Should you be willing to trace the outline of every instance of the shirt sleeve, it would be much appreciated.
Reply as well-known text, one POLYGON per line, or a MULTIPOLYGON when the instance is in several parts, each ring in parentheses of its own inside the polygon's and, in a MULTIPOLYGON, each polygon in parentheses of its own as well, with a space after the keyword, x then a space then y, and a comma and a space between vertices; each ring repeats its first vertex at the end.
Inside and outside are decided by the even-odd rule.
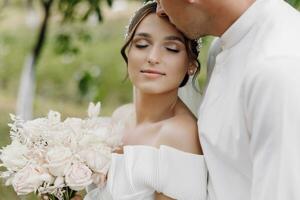
POLYGON ((300 192, 299 188, 300 184, 300 58, 290 58, 286 59, 280 58, 272 58, 270 62, 260 63, 259 70, 248 73, 244 83, 243 100, 245 112, 245 117, 249 133, 251 154, 253 163, 251 200, 265 200, 269 199, 276 200, 296 200, 300 199, 300 192))

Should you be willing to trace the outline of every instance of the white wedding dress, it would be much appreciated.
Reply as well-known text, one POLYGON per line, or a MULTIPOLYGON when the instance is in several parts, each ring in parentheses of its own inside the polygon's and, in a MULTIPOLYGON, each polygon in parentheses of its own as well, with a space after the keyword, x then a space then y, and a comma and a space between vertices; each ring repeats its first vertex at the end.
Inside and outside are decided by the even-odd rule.
POLYGON ((151 146, 142 145, 124 146, 124 154, 119 154, 113 153, 111 166, 109 171, 106 185, 102 188, 95 188, 89 191, 85 197, 85 200, 154 200, 155 191, 160 192, 169 197, 180 200, 206 200, 207 190, 207 170, 203 155, 198 155, 181 151, 172 147, 161 145, 159 149, 151 146))

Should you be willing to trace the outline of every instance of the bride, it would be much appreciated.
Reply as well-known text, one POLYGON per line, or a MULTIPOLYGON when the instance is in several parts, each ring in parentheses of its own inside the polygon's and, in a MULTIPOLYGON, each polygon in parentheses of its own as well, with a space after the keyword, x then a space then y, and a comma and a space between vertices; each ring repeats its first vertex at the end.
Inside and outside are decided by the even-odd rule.
POLYGON ((123 145, 122 151, 112 155, 112 163, 108 173, 106 185, 102 188, 93 187, 88 192, 84 200, 150 200, 159 199, 202 200, 206 199, 206 192, 207 172, 198 136, 196 119, 193 114, 178 96, 178 91, 181 87, 185 88, 190 76, 196 77, 200 69, 200 65, 197 59, 198 55, 197 42, 188 39, 171 24, 167 17, 160 17, 155 14, 156 8, 156 2, 146 4, 136 12, 129 25, 125 44, 121 51, 128 68, 128 76, 135 88, 134 95, 134 104, 125 105, 117 109, 112 116, 114 120, 124 122, 123 145))

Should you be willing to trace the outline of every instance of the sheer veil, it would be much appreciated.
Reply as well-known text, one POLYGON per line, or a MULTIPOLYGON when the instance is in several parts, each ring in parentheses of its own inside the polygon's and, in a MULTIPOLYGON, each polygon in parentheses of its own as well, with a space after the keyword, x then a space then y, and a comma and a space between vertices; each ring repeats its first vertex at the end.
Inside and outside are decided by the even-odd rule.
POLYGON ((189 80, 185 86, 179 89, 178 94, 179 98, 181 99, 194 115, 196 118, 197 116, 198 111, 202 98, 202 96, 200 92, 200 88, 198 83, 199 82, 195 81, 195 87, 193 86, 192 77, 190 77, 189 80))
POLYGON ((202 97, 201 93, 205 94, 206 89, 210 80, 210 78, 213 72, 216 60, 217 55, 222 51, 222 47, 221 42, 219 38, 214 38, 210 46, 208 53, 207 70, 207 76, 205 85, 204 92, 199 93, 200 89, 199 90, 199 85, 197 81, 194 83, 197 85, 195 85, 198 91, 197 92, 193 86, 192 80, 191 76, 190 79, 187 84, 183 87, 179 89, 179 96, 181 99, 188 107, 193 113, 197 118, 198 111, 203 97, 202 97))
POLYGON ((210 78, 213 72, 216 60, 217 55, 222 51, 222 47, 221 42, 219 38, 214 38, 214 39, 211 44, 208 52, 207 69, 207 76, 205 85, 204 90, 203 92, 199 93, 200 89, 199 85, 197 81, 194 83, 197 85, 195 85, 198 91, 197 92, 193 86, 192 80, 191 76, 190 79, 187 84, 183 87, 179 89, 179 96, 181 99, 188 107, 193 113, 197 118, 198 114, 198 111, 203 98, 202 94, 204 95, 206 91, 208 85, 210 81, 210 78))

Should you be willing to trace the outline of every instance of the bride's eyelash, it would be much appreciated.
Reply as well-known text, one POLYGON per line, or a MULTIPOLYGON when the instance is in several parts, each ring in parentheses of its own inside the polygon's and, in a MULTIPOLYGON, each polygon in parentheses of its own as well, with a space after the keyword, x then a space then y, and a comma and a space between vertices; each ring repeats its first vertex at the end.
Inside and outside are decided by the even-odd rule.
POLYGON ((180 52, 180 50, 171 48, 166 48, 167 50, 172 52, 176 53, 180 52))
POLYGON ((141 49, 145 48, 149 45, 145 45, 135 44, 135 47, 141 49))

